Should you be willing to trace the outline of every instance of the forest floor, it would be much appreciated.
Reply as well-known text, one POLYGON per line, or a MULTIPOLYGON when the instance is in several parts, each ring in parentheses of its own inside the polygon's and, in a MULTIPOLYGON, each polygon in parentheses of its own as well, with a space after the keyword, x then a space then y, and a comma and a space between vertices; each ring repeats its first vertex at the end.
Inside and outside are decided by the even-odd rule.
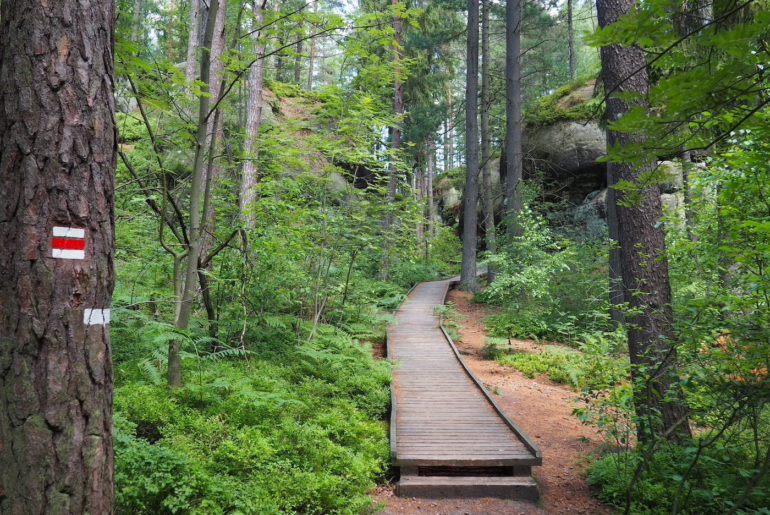
MULTIPOLYGON (((486 335, 484 324, 487 307, 472 303, 470 293, 452 290, 448 297, 462 317, 457 346, 470 369, 489 391, 495 393, 496 402, 542 450, 543 466, 533 468, 533 475, 540 486, 541 498, 538 504, 490 498, 474 499, 418 499, 396 497, 394 491, 395 485, 380 486, 372 494, 375 500, 385 507, 378 514, 484 515, 510 514, 608 514, 614 511, 602 505, 593 497, 582 473, 586 459, 600 444, 601 440, 595 429, 581 424, 572 414, 576 395, 568 386, 556 383, 544 377, 528 378, 516 370, 486 358, 484 351, 486 335)), ((530 351, 538 344, 523 340, 513 340, 515 350, 530 351)))

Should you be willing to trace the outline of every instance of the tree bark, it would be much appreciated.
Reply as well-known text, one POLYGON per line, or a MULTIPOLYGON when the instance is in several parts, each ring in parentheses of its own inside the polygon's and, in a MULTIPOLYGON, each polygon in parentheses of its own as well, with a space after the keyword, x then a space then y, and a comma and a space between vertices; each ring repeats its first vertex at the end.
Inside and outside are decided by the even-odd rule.
MULTIPOLYGON (((486 251, 492 254, 496 253, 496 229, 494 217, 494 196, 491 163, 491 150, 489 120, 489 111, 491 107, 490 94, 490 64, 491 58, 489 41, 490 19, 490 0, 482 0, 482 40, 481 107, 481 151, 482 173, 482 192, 486 251)), ((490 282, 494 280, 495 273, 493 267, 488 267, 487 278, 490 282)))
POLYGON ((462 236, 463 250, 460 287, 468 291, 477 291, 476 265, 477 243, 477 216, 479 157, 478 128, 478 65, 479 43, 479 9, 478 0, 467 0, 467 6, 468 10, 466 82, 466 173, 463 218, 463 229, 462 236))
POLYGON ((521 101, 521 70, 520 61, 522 6, 521 0, 507 0, 506 11, 506 125, 505 152, 506 170, 505 177, 505 197, 506 231, 509 236, 517 236, 521 234, 521 228, 517 219, 521 209, 521 198, 520 185, 522 178, 523 157, 522 152, 521 101))
POLYGON ((117 153, 113 93, 114 2, 53 1, 2 1, 0 13, 0 193, 0 348, 0 514, 113 514, 114 487, 112 425, 113 378, 109 332, 106 324, 114 283, 114 173, 117 153), (56 251, 55 247, 74 249, 85 244, 84 250, 56 251))
POLYGON ((190 85, 194 82, 197 76, 197 51, 199 47, 200 31, 199 32, 201 11, 200 6, 200 0, 190 0, 190 22, 187 51, 187 59, 185 67, 185 73, 187 84, 190 85))
MULTIPOLYGON (((248 78, 249 92, 247 110, 246 133, 244 148, 245 159, 243 165, 240 192, 240 215, 246 229, 254 229, 256 225, 256 218, 251 208, 256 199, 256 187, 259 181, 257 164, 258 150, 258 141, 262 116, 262 95, 264 75, 264 66, 265 44, 259 42, 260 33, 254 33, 254 39, 256 46, 255 51, 257 60, 252 66, 248 78)), ((261 26, 264 22, 264 11, 266 0, 255 0, 253 9, 256 25, 261 26)))
MULTIPOLYGON (((627 317, 628 345, 634 383, 634 400, 637 419, 637 434, 640 441, 647 443, 656 438, 664 437, 680 440, 690 437, 686 407, 681 389, 677 384, 676 349, 674 345, 673 316, 664 234, 660 220, 662 213, 659 187, 644 189, 638 204, 622 205, 624 194, 618 191, 616 204, 623 290, 633 314, 627 317)), ((606 90, 623 94, 633 93, 646 96, 649 87, 644 54, 641 48, 612 45, 601 48, 602 76, 606 90)), ((612 147, 642 143, 645 137, 641 134, 623 133, 611 130, 612 123, 620 119, 633 105, 613 95, 607 100, 608 140, 608 152, 612 147)), ((598 0, 597 5, 600 27, 611 25, 630 12, 636 0, 598 0)), ((636 183, 640 175, 651 170, 654 165, 638 166, 609 162, 609 177, 636 183)))
MULTIPOLYGON (((212 193, 217 186, 221 176, 221 166, 217 158, 220 151, 221 144, 224 139, 224 116, 223 106, 221 102, 217 108, 218 112, 209 116, 207 124, 207 142, 205 148, 210 150, 207 154, 207 164, 204 175, 204 183, 206 187, 204 201, 205 207, 202 233, 201 258, 206 255, 213 245, 215 224, 215 213, 214 204, 211 200, 212 193)), ((214 101, 218 100, 221 92, 225 70, 223 58, 225 51, 227 0, 219 0, 219 4, 215 19, 214 34, 211 45, 209 92, 214 101)))

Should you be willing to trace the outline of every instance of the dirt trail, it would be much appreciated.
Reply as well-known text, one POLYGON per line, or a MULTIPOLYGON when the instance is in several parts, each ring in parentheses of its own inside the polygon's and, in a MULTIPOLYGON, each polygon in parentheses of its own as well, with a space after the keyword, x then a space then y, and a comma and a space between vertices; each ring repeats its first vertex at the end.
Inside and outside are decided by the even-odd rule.
MULTIPOLYGON (((457 345, 470 369, 490 392, 496 392, 495 401, 541 448, 543 455, 543 466, 533 468, 533 475, 540 485, 541 499, 538 504, 497 499, 410 499, 395 497, 392 486, 380 487, 373 493, 375 500, 385 504, 381 514, 409 514, 414 513, 452 515, 537 514, 607 514, 613 511, 602 505, 591 496, 588 485, 581 475, 585 456, 599 445, 600 438, 594 429, 581 424, 571 415, 575 393, 567 387, 539 377, 530 379, 513 369, 482 358, 486 335, 484 329, 485 307, 470 302, 471 294, 451 290, 448 299, 464 317, 457 345)), ((526 350, 532 349, 532 343, 514 341, 514 345, 526 350)))

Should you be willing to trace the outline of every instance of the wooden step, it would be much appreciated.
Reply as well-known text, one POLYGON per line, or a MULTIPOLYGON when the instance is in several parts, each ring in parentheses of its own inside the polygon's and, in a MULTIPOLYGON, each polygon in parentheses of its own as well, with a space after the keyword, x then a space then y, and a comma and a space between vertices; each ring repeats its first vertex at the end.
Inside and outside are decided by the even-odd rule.
POLYGON ((490 497, 520 500, 537 501, 540 496, 535 482, 531 477, 525 476, 494 477, 434 476, 402 475, 396 490, 397 495, 404 497, 437 498, 490 497))

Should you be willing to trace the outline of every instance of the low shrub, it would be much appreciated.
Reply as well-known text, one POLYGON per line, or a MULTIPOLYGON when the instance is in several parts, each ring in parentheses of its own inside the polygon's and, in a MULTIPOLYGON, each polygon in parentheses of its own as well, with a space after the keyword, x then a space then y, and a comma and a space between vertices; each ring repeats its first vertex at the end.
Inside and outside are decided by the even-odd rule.
POLYGON ((253 353, 247 361, 188 359, 189 379, 184 387, 173 391, 164 386, 132 382, 118 387, 115 394, 118 513, 133 514, 202 513, 360 513, 371 508, 371 500, 366 494, 387 469, 389 450, 384 420, 389 404, 389 365, 372 360, 369 349, 335 328, 323 325, 312 342, 279 352, 253 353))

